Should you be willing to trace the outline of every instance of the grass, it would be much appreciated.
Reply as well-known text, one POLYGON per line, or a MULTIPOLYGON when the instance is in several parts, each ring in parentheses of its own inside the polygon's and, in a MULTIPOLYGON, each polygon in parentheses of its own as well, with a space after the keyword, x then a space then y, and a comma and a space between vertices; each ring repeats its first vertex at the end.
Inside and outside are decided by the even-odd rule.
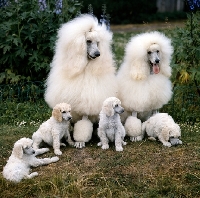
MULTIPOLYGON (((33 168, 33 170, 38 172, 40 176, 27 180, 22 180, 22 182, 15 184, 6 180, 0 175, 0 197, 7 198, 23 197, 24 198, 68 198, 66 197, 74 198, 83 197, 100 198, 104 197, 113 198, 137 198, 165 198, 200 197, 200 142, 199 138, 200 134, 200 122, 193 125, 185 123, 180 123, 183 144, 176 147, 166 148, 159 142, 152 142, 146 139, 135 143, 131 142, 126 138, 127 144, 124 148, 124 152, 116 152, 113 144, 111 144, 109 149, 105 151, 97 146, 98 138, 94 135, 91 141, 86 144, 86 148, 82 149, 76 149, 69 146, 61 148, 63 154, 58 162, 43 167, 33 168)), ((22 103, 9 101, 2 102, 0 106, 0 122, 1 126, 0 135, 0 172, 5 164, 12 151, 13 145, 20 137, 27 137, 31 138, 33 132, 38 129, 39 125, 51 116, 51 110, 42 99, 36 102, 26 102, 22 103)), ((135 33, 125 32, 127 33, 115 33, 113 49, 116 57, 116 62, 118 66, 121 64, 124 53, 124 48, 127 42, 135 33)), ((50 157, 55 156, 51 147, 49 152, 40 157, 50 157)))

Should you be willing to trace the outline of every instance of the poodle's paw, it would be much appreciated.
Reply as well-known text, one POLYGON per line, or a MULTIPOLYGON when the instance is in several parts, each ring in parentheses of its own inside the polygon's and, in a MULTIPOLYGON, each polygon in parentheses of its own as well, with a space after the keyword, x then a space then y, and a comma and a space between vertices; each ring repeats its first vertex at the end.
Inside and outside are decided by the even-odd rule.
POLYGON ((163 142, 163 145, 169 147, 171 147, 171 143, 167 142, 163 142))
POLYGON ((156 141, 156 138, 152 137, 148 137, 148 139, 152 141, 156 141))
POLYGON ((179 140, 178 144, 182 144, 182 142, 183 141, 179 140))
POLYGON ((74 146, 77 148, 84 148, 85 146, 85 142, 75 142, 74 146))
POLYGON ((105 150, 109 148, 109 145, 108 144, 104 144, 104 146, 103 144, 101 148, 105 150))
POLYGON ((124 145, 127 145, 127 142, 122 141, 123 146, 124 145))
POLYGON ((116 146, 116 151, 123 151, 123 150, 122 146, 116 146))
POLYGON ((62 155, 62 152, 60 150, 56 149, 57 150, 54 150, 55 155, 62 155))
POLYGON ((96 145, 98 146, 102 146, 102 143, 100 142, 96 145))
POLYGON ((62 143, 60 143, 60 146, 62 146, 66 147, 66 144, 62 143))
POLYGON ((74 146, 75 145, 74 141, 68 141, 68 143, 70 146, 74 146))
POLYGON ((142 136, 137 136, 135 137, 130 137, 130 141, 134 142, 141 141, 142 141, 143 137, 142 139, 142 136))
POLYGON ((39 175, 38 174, 37 172, 34 172, 32 173, 28 175, 27 174, 27 178, 31 179, 32 178, 39 175))
POLYGON ((60 159, 56 156, 54 157, 52 157, 51 160, 52 162, 56 162, 60 159))

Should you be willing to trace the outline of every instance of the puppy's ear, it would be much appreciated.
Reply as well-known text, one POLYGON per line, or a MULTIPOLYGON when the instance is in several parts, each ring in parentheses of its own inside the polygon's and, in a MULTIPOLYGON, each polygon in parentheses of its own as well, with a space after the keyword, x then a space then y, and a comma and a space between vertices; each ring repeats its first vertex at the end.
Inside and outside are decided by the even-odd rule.
POLYGON ((14 146, 13 151, 12 152, 14 156, 21 159, 23 155, 23 148, 22 144, 18 143, 17 142, 14 146))
POLYGON ((109 102, 103 105, 103 109, 104 113, 108 116, 113 116, 114 114, 114 110, 112 104, 112 102, 109 102))
POLYGON ((58 122, 62 122, 62 116, 61 109, 57 106, 56 106, 53 108, 52 115, 58 122))

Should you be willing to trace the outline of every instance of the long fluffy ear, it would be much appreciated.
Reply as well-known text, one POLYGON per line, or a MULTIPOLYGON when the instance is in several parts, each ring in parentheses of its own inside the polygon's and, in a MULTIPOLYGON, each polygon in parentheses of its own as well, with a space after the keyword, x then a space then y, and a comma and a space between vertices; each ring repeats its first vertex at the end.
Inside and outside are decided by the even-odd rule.
POLYGON ((112 104, 112 102, 107 102, 107 103, 103 105, 103 112, 108 116, 113 116, 114 114, 114 110, 112 104))
POLYGON ((23 154, 23 148, 22 144, 18 143, 17 142, 14 146, 13 151, 12 150, 13 155, 17 157, 18 158, 22 158, 23 154))
POLYGON ((57 106, 56 106, 53 108, 52 115, 58 122, 62 122, 62 114, 60 108, 57 106))
POLYGON ((148 74, 149 73, 150 73, 149 67, 142 59, 142 62, 139 60, 135 61, 131 66, 130 73, 131 77, 135 80, 143 80, 147 78, 148 74))

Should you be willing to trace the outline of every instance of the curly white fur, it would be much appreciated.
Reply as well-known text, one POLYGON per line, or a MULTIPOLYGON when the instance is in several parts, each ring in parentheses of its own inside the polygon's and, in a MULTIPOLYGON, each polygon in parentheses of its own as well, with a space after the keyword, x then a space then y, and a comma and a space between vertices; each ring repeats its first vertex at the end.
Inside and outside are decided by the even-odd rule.
MULTIPOLYGON (((171 75, 171 68, 170 66, 171 56, 173 52, 173 48, 171 45, 171 41, 164 34, 157 32, 151 32, 147 33, 140 34, 132 38, 126 47, 124 60, 119 70, 117 75, 119 90, 119 94, 118 96, 122 103, 127 113, 123 114, 127 116, 122 118, 123 122, 129 116, 133 113, 135 117, 136 117, 142 121, 144 121, 151 116, 153 111, 155 111, 160 108, 170 100, 172 95, 172 89, 171 82, 169 78, 171 75), (152 72, 151 64, 157 65, 157 69, 159 67, 155 73, 152 72), (151 52, 154 53, 155 59, 158 63, 149 63, 153 61, 152 60, 151 52)), ((141 126, 136 130, 137 131, 141 131, 141 126)), ((132 137, 136 136, 132 131, 132 137)), ((134 128, 135 123, 132 123, 132 127, 134 128)))
POLYGON ((51 118, 49 119, 41 125, 37 131, 32 135, 33 143, 33 147, 34 149, 38 149, 42 141, 54 147, 54 153, 57 155, 61 155, 62 153, 60 150, 60 145, 65 146, 65 144, 60 142, 63 137, 64 137, 69 144, 73 146, 75 144, 74 143, 71 139, 70 133, 69 130, 69 126, 70 122, 69 121, 72 117, 70 113, 71 109, 70 105, 66 103, 58 103, 53 109, 51 118))
POLYGON ((175 145, 178 144, 182 144, 182 141, 180 140, 179 139, 181 135, 181 131, 179 125, 175 123, 172 117, 166 113, 157 113, 142 124, 142 130, 144 134, 146 130, 147 135, 148 135, 150 140, 157 140, 154 138, 158 138, 160 142, 162 142, 164 146, 171 147, 172 143, 169 143, 174 139, 178 140, 177 141, 175 145))
POLYGON ((102 147, 102 149, 108 149, 109 147, 109 141, 114 142, 115 142, 116 151, 123 151, 123 149, 122 145, 126 145, 126 142, 124 142, 125 132, 125 130, 121 122, 121 120, 119 114, 123 113, 125 111, 124 110, 121 106, 121 102, 118 98, 114 97, 109 97, 104 101, 102 109, 100 113, 100 118, 98 131, 98 135, 100 139, 101 142, 97 143, 99 144, 97 145, 102 147))
POLYGON ((31 139, 27 138, 21 138, 21 139, 17 141, 14 145, 11 156, 10 156, 8 161, 3 170, 3 176, 8 180, 15 182, 19 182, 23 179, 28 178, 32 178, 38 175, 38 174, 39 173, 35 172, 30 173, 30 167, 37 167, 42 165, 46 165, 57 161, 60 159, 57 157, 39 159, 35 157, 48 151, 50 150, 46 148, 35 150, 31 147, 33 142, 31 139))
POLYGON ((89 128, 83 133, 88 133, 88 135, 84 134, 82 135, 82 128, 76 127, 77 131, 74 131, 74 139, 76 140, 75 147, 82 148, 88 140, 87 137, 91 137, 92 129, 91 131, 89 122, 98 122, 98 117, 103 101, 108 97, 115 96, 117 91, 115 72, 115 64, 113 60, 113 55, 111 49, 112 33, 106 30, 106 27, 98 24, 98 20, 94 16, 84 14, 63 25, 58 32, 58 39, 56 45, 55 54, 51 65, 51 69, 46 84, 45 100, 50 107, 54 107, 56 103, 67 102, 72 106, 73 123, 81 120, 83 116, 88 116, 88 124, 89 128), (100 55, 94 59, 88 58, 87 41, 93 42, 97 43, 100 55))

